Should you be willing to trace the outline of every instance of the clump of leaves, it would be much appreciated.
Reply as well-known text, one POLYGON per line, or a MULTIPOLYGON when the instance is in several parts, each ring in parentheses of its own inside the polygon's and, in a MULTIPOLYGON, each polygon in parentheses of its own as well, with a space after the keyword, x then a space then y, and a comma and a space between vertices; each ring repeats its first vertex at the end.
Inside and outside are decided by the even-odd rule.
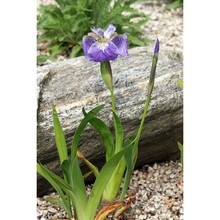
POLYGON ((145 24, 148 20, 148 16, 143 13, 138 12, 137 10, 131 7, 131 4, 138 0, 92 0, 55 0, 56 4, 44 5, 40 5, 38 9, 39 10, 39 14, 37 18, 37 27, 40 33, 41 33, 38 39, 38 42, 47 42, 45 48, 52 58, 56 58, 59 55, 64 55, 71 58, 83 55, 81 41, 84 35, 91 31, 90 28, 94 26, 104 28, 111 23, 117 27, 118 33, 125 33, 128 35, 129 47, 139 46, 143 46, 147 44, 148 40, 143 37, 143 33, 141 30, 141 25, 145 24))
POLYGON ((166 9, 170 9, 183 8, 183 0, 171 0, 170 2, 166 7, 166 9))

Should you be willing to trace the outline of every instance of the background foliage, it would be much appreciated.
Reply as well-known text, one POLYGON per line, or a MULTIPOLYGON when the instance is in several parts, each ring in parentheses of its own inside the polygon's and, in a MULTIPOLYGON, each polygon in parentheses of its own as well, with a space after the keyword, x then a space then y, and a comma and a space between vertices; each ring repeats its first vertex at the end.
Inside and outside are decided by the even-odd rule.
POLYGON ((168 3, 167 7, 165 8, 168 9, 173 9, 183 7, 183 0, 169 0, 168 3))
POLYGON ((37 27, 40 34, 37 42, 45 42, 46 44, 45 49, 49 52, 50 56, 44 55, 38 56, 38 63, 44 61, 49 58, 53 61, 59 55, 65 55, 68 57, 74 57, 83 55, 81 42, 84 35, 91 31, 91 27, 100 27, 104 29, 111 23, 116 26, 118 34, 127 33, 130 47, 137 46, 144 46, 148 41, 143 35, 140 26, 144 24, 148 21, 148 17, 143 13, 138 12, 137 10, 131 7, 131 4, 138 0, 114 0, 116 1, 108 0, 55 0, 57 4, 49 5, 40 5, 38 9, 39 14, 37 18, 37 27))

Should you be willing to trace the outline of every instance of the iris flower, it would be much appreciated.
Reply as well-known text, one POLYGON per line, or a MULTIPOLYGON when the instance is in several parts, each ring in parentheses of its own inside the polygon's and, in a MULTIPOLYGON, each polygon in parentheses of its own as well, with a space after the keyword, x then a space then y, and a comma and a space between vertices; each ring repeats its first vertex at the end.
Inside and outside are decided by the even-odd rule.
POLYGON ((114 25, 110 24, 104 32, 101 28, 91 28, 92 32, 88 34, 89 35, 83 37, 82 44, 85 56, 87 58, 91 61, 98 62, 102 62, 111 60, 115 60, 119 55, 122 56, 128 56, 128 40, 126 34, 123 34, 119 35, 114 31, 116 31, 116 27, 114 25))

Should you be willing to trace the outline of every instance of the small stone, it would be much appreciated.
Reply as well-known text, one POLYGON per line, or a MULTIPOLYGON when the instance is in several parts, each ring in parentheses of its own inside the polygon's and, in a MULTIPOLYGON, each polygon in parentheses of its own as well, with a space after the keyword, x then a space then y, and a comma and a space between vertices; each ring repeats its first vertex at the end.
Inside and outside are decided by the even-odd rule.
POLYGON ((175 174, 171 174, 170 177, 170 178, 174 178, 176 175, 175 174))
POLYGON ((143 215, 139 215, 139 219, 142 220, 146 219, 147 216, 145 214, 143 215))
POLYGON ((58 211, 54 208, 50 207, 49 206, 48 211, 52 213, 56 213, 58 211))
POLYGON ((166 175, 167 175, 171 174, 171 170, 167 170, 165 171, 166 175))

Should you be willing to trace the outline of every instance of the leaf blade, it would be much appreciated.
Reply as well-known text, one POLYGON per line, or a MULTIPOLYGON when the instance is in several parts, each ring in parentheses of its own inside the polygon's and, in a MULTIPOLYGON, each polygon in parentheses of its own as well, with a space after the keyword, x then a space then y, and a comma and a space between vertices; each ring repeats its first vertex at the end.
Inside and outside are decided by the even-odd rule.
POLYGON ((92 189, 87 205, 87 215, 85 215, 91 218, 91 219, 94 218, 96 210, 98 206, 99 202, 101 198, 106 185, 108 182, 112 174, 116 168, 119 162, 124 154, 131 146, 128 146, 116 154, 105 164, 100 172, 99 176, 97 177, 92 189))
POLYGON ((56 109, 54 103, 52 106, 52 111, 54 127, 55 137, 56 145, 58 152, 60 160, 60 164, 64 163, 63 162, 63 161, 68 160, 67 148, 66 147, 66 142, 62 128, 60 123, 56 109))
POLYGON ((73 138, 71 150, 71 160, 75 160, 74 159, 76 156, 79 140, 81 135, 89 121, 104 107, 104 105, 100 105, 98 106, 93 109, 85 116, 76 130, 73 138))
POLYGON ((51 176, 47 173, 46 169, 42 164, 38 163, 37 164, 37 172, 49 182, 53 187, 59 195, 63 203, 64 210, 65 210, 69 218, 73 217, 70 205, 68 202, 68 201, 65 196, 61 188, 51 176))

